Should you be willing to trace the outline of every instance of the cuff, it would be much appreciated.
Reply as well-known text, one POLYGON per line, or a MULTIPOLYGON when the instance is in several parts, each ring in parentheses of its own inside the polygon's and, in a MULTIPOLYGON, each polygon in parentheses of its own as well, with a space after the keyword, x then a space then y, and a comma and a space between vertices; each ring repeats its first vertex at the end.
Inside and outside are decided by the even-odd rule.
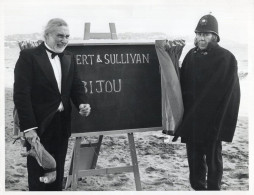
POLYGON ((23 133, 27 133, 29 131, 37 129, 39 127, 32 127, 34 128, 30 128, 23 131, 23 133))

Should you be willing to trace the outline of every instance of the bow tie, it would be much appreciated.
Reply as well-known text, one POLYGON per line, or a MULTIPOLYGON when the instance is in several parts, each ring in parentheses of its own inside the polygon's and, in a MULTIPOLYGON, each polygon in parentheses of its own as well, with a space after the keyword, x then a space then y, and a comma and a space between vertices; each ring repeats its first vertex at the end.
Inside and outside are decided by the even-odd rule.
POLYGON ((64 54, 63 52, 61 53, 57 53, 49 49, 45 46, 45 49, 49 52, 51 53, 51 57, 53 60, 55 56, 59 56, 57 57, 62 58, 64 54))

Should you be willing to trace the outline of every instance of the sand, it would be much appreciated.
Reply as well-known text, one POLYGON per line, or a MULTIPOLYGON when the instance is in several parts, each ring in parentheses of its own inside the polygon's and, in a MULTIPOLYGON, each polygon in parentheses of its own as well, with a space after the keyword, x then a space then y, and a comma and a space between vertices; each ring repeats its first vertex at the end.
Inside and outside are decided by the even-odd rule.
MULTIPOLYGON (((134 133, 142 189, 146 191, 192 191, 188 179, 188 164, 186 154, 185 145, 179 142, 173 143, 169 140, 169 136, 165 136, 159 131, 151 131, 142 133, 134 133)), ((223 154, 224 172, 222 182, 222 191, 249 191, 249 166, 248 164, 249 158, 248 123, 248 117, 245 115, 239 115, 235 136, 232 143, 223 143, 223 154)), ((12 132, 13 124, 12 115, 13 105, 11 88, 6 88, 5 91, 5 179, 5 191, 28 191, 26 163, 26 158, 20 156, 21 149, 19 141, 13 144, 13 137, 12 132)), ((104 168, 130 165, 131 161, 127 137, 126 133, 112 136, 104 136, 96 168, 104 168)), ((93 176, 80 178, 78 182, 78 191, 136 191, 133 173, 121 173, 119 174, 111 174, 99 176, 93 176)), ((67 177, 69 168, 74 139, 70 138, 68 153, 66 158, 65 175, 67 177)), ((92 142, 97 137, 88 137, 92 142)), ((66 191, 71 191, 69 187, 66 191)))

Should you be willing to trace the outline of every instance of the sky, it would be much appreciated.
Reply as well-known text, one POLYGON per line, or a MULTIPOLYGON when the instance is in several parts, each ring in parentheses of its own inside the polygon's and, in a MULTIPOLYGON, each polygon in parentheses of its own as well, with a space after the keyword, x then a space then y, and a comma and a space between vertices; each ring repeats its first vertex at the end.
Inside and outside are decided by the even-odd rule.
POLYGON ((200 18, 205 15, 211 12, 217 19, 219 23, 219 33, 222 39, 229 39, 244 43, 248 42, 249 24, 253 22, 253 14, 254 0, 162 0, 101 0, 67 0, 46 0, 42 1, 34 0, 0 0, 3 4, 3 23, 4 35, 31 33, 37 32, 41 33, 48 20, 56 17, 60 17, 66 20, 69 25, 72 37, 83 37, 84 27, 85 22, 91 22, 91 32, 109 32, 109 22, 115 22, 117 33, 132 32, 160 32, 175 37, 194 36, 194 30, 200 18))

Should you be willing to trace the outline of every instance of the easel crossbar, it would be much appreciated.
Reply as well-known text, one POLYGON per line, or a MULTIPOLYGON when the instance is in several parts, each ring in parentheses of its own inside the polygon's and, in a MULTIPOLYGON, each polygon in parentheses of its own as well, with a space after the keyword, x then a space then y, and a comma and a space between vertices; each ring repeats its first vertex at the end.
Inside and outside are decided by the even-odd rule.
POLYGON ((107 168, 103 169, 89 170, 80 170, 78 174, 79 177, 90 176, 101 175, 108 174, 112 174, 126 172, 133 172, 133 166, 127 166, 125 167, 121 167, 107 168))

